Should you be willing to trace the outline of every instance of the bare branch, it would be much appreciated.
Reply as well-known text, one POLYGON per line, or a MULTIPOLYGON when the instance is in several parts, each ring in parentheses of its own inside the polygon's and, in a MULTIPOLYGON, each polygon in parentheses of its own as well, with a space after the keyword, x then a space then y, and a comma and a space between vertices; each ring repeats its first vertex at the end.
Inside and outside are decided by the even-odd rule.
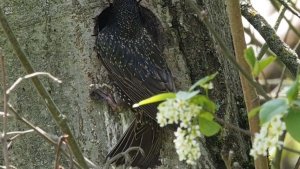
POLYGON ((300 14, 294 9, 287 4, 284 0, 277 0, 286 8, 293 14, 299 18, 300 18, 300 14))
MULTIPOLYGON (((18 131, 8 132, 7 135, 21 135, 33 132, 35 130, 31 129, 30 130, 22 131, 18 131)), ((11 137, 10 139, 12 139, 11 137)))
POLYGON ((18 84, 22 82, 20 81, 24 81, 23 80, 31 78, 42 75, 45 75, 57 82, 60 83, 61 83, 63 82, 49 73, 47 72, 36 72, 28 75, 26 75, 23 77, 18 78, 14 83, 6 92, 6 94, 10 94, 11 91, 15 89, 18 84))
MULTIPOLYGON (((52 135, 46 132, 40 128, 32 124, 26 119, 20 116, 18 112, 11 106, 13 105, 8 104, 9 109, 11 110, 18 120, 22 121, 24 123, 29 127, 36 131, 38 135, 39 135, 49 143, 55 146, 57 146, 57 141, 59 138, 58 136, 54 135, 52 135)), ((81 168, 83 168, 78 164, 79 163, 71 158, 72 157, 71 153, 68 153, 66 152, 64 147, 62 146, 59 147, 63 150, 61 150, 65 156, 66 156, 71 159, 76 166, 76 167, 81 168)), ((99 169, 99 167, 92 162, 90 160, 85 157, 84 158, 85 160, 90 167, 94 169, 99 169)))
MULTIPOLYGON (((18 169, 14 166, 12 165, 8 166, 12 169, 18 169)), ((0 168, 4 169, 8 169, 7 168, 6 166, 0 166, 0 168)))
MULTIPOLYGON (((282 20, 286 11, 286 8, 282 7, 280 9, 279 15, 275 23, 274 30, 277 31, 282 20)), ((258 55, 257 58, 259 61, 267 51, 269 47, 267 43, 265 43, 261 48, 261 50, 258 55)))
POLYGON ((56 154, 55 161, 55 165, 54 169, 59 169, 59 162, 61 147, 65 142, 66 144, 66 140, 68 136, 66 135, 59 137, 58 144, 57 142, 56 154))

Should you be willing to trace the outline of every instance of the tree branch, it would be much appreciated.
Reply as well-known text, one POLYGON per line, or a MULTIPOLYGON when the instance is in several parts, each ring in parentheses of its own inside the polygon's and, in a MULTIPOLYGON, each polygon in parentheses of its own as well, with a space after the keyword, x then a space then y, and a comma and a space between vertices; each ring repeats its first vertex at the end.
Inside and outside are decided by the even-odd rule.
POLYGON ((275 31, 261 15, 253 8, 251 4, 245 1, 244 0, 241 4, 241 10, 242 14, 248 21, 260 34, 265 40, 270 48, 277 56, 287 67, 293 75, 295 78, 297 73, 297 68, 300 62, 296 53, 286 44, 277 36, 275 31))
MULTIPOLYGON (((16 117, 17 119, 21 121, 29 127, 33 129, 35 132, 49 143, 56 147, 58 146, 57 141, 59 137, 54 135, 51 135, 40 128, 34 125, 24 118, 20 116, 18 112, 8 103, 8 107, 13 113, 16 117)), ((61 150, 65 156, 66 156, 72 160, 72 161, 76 166, 76 167, 81 169, 82 168, 78 163, 78 162, 71 158, 72 156, 72 154, 71 153, 67 153, 62 147, 63 146, 60 146, 61 150)), ((86 158, 84 158, 90 167, 91 168, 96 169, 100 169, 95 164, 88 159, 86 158)))
MULTIPOLYGON (((244 32, 242 22, 242 18, 240 10, 239 0, 227 0, 227 11, 229 19, 232 37, 234 46, 235 54, 237 62, 240 66, 244 68, 246 74, 247 73, 250 77, 251 75, 251 69, 247 62, 246 61, 244 55, 244 51, 247 49, 244 36, 244 32)), ((246 78, 240 73, 240 77, 243 91, 244 95, 245 105, 246 103, 247 112, 249 112, 253 109, 259 106, 260 106, 260 102, 255 87, 250 85, 246 78)), ((260 131, 259 120, 258 116, 257 116, 250 118, 249 116, 248 119, 249 127, 252 134, 260 131)), ((267 157, 260 156, 254 161, 255 165, 255 169, 264 169, 268 167, 268 161, 267 157)), ((252 141, 254 140, 254 136, 252 136, 252 141)))

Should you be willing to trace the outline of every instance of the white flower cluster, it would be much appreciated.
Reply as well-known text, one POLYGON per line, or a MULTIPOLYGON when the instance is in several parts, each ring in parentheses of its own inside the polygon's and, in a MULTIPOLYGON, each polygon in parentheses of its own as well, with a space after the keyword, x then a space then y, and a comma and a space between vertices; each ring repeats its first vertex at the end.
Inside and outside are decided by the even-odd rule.
POLYGON ((267 154, 267 150, 270 149, 275 148, 278 146, 282 145, 283 143, 278 140, 280 135, 281 135, 286 128, 286 126, 284 122, 281 119, 283 115, 275 115, 270 121, 263 124, 261 128, 260 133, 256 133, 255 136, 252 149, 251 149, 250 153, 255 159, 260 155, 266 156, 267 154))
POLYGON ((175 139, 174 141, 177 154, 179 155, 179 159, 180 161, 187 160, 185 161, 189 164, 195 165, 196 164, 196 160, 199 159, 199 158, 201 154, 200 150, 200 146, 197 140, 201 135, 200 131, 199 130, 199 126, 193 126, 191 127, 195 129, 188 128, 191 130, 197 130, 197 132, 192 132, 188 130, 183 129, 179 127, 175 133, 176 138, 175 139))
POLYGON ((158 106, 159 111, 157 115, 157 120, 161 127, 162 127, 168 124, 180 124, 175 133, 176 138, 174 140, 176 151, 179 156, 180 161, 186 160, 187 164, 196 164, 196 160, 200 157, 201 153, 200 152, 200 146, 196 139, 201 137, 200 130, 198 124, 193 124, 193 119, 198 116, 201 110, 200 106, 194 104, 190 104, 187 100, 175 99, 169 99, 158 106))
POLYGON ((184 127, 186 128, 191 126, 192 119, 197 116, 200 112, 201 111, 201 107, 197 105, 193 104, 188 104, 190 103, 186 100, 178 99, 169 99, 159 105, 158 108, 159 111, 157 115, 157 120, 161 127, 162 127, 168 124, 172 124, 176 123, 177 125, 180 121, 180 127, 184 127))

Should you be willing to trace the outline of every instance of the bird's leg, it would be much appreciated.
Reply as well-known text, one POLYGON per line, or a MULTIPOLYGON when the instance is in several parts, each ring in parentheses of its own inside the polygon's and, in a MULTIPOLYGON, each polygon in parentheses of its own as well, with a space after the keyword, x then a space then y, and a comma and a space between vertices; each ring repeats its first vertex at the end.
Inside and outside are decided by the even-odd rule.
POLYGON ((124 109, 126 104, 120 99, 118 99, 118 96, 115 96, 114 93, 113 87, 107 84, 91 84, 90 87, 90 98, 93 100, 97 101, 101 101, 105 100, 111 108, 113 112, 119 112, 124 109))

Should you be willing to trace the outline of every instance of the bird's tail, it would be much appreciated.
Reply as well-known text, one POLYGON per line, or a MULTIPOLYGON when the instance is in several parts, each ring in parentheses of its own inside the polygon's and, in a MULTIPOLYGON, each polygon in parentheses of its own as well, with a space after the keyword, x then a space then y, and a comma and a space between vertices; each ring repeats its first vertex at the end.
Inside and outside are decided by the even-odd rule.
POLYGON ((113 160, 109 162, 111 163, 115 162, 118 166, 126 163, 124 154, 128 149, 133 147, 137 147, 142 148, 143 152, 139 151, 138 149, 130 150, 127 155, 130 155, 131 161, 131 166, 135 167, 136 166, 140 168, 144 168, 153 167, 159 164, 159 159, 158 161, 161 145, 161 136, 162 130, 159 126, 156 121, 148 117, 143 117, 143 120, 139 121, 140 120, 135 119, 131 124, 117 144, 109 153, 107 156, 107 160, 113 160), (113 157, 121 157, 115 159, 113 157))

